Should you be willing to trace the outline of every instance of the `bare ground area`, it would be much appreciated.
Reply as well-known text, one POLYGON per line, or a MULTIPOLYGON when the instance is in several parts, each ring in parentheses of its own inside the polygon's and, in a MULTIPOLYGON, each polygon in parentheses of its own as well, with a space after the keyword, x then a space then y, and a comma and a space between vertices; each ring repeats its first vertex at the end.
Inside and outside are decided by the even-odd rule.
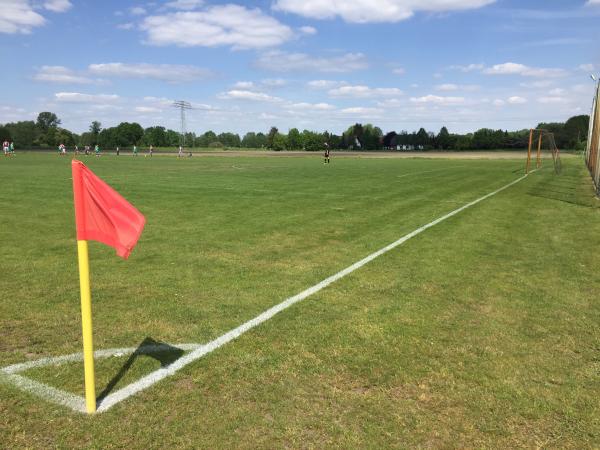
MULTIPOLYGON (((346 151, 340 152, 331 151, 331 158, 345 157, 362 158, 416 158, 439 159, 522 159, 526 158, 526 151, 476 151, 454 152, 403 152, 399 151, 377 152, 369 151, 371 152, 346 151)), ((292 151, 284 151, 280 152, 272 151, 212 151, 210 152, 193 152, 193 156, 213 156, 236 157, 244 156, 253 157, 316 157, 320 158, 324 155, 320 152, 292 151)), ((575 155, 564 153, 560 157, 574 157, 575 155)), ((551 153, 544 153, 543 158, 551 158, 551 153)))

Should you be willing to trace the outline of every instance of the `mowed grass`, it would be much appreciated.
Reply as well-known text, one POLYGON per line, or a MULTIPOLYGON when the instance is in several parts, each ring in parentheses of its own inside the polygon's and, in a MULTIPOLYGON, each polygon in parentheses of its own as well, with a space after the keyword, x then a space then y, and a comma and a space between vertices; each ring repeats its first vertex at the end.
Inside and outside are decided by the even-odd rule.
MULTIPOLYGON (((147 390, 91 418, 47 402, 0 381, 0 447, 187 448, 274 448, 552 447, 589 448, 600 447, 600 276, 600 212, 581 160, 563 160, 563 175, 555 176, 549 165, 516 185, 434 227, 147 390)), ((90 244, 95 348, 135 347, 148 338, 173 344, 207 342, 413 230, 522 176, 523 160, 336 159, 327 167, 318 156, 298 158, 135 158, 113 156, 83 160, 146 215, 148 224, 129 261, 121 261, 111 249, 95 242, 90 244)), ((20 155, 0 160, 0 366, 80 351, 80 315, 69 159, 51 155, 20 155)), ((128 356, 97 361, 98 394, 108 386, 118 388, 161 366, 160 360, 140 355, 121 373, 128 356)), ((77 363, 27 371, 30 377, 83 396, 82 365, 77 363)))

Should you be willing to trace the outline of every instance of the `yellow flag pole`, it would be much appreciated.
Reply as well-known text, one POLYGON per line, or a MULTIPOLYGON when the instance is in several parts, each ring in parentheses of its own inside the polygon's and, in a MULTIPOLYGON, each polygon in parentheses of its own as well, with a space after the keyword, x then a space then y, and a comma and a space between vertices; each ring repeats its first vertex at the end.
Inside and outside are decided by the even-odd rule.
POLYGON ((82 325, 84 360, 85 386, 86 409, 89 414, 94 413, 96 408, 95 382, 93 348, 92 318, 91 309, 91 296, 89 270, 88 241, 84 240, 77 240, 78 252, 78 257, 80 281, 81 310, 82 314, 82 325))

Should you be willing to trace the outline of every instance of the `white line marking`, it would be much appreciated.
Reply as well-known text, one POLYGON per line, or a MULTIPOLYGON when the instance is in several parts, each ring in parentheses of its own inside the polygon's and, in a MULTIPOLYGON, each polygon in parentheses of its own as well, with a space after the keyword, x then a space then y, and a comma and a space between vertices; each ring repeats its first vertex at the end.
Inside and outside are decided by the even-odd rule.
POLYGON ((0 374, 0 379, 4 379, 22 390, 36 395, 57 404, 66 406, 77 412, 86 413, 85 401, 84 398, 33 380, 23 376, 15 374, 0 374))
POLYGON ((444 168, 425 171, 407 173, 402 175, 398 175, 397 178, 401 178, 413 175, 436 172, 441 171, 448 171, 457 168, 466 167, 466 165, 461 165, 457 166, 452 166, 444 168))
MULTIPOLYGON (((278 313, 318 292, 336 281, 362 267, 376 258, 402 244, 413 237, 472 206, 508 188, 525 179, 529 175, 525 175, 506 185, 467 204, 407 234, 399 239, 324 280, 270 308, 259 315, 224 334, 205 345, 195 344, 187 344, 176 346, 183 349, 184 345, 193 350, 168 366, 159 369, 143 377, 139 380, 105 397, 98 405, 98 412, 106 411, 127 398, 153 385, 161 380, 174 374, 179 370, 240 336, 251 329, 268 320, 278 313)), ((82 354, 73 354, 9 366, 2 369, 3 376, 22 389, 80 412, 85 412, 84 400, 82 398, 15 374, 17 372, 42 365, 82 360, 82 354)), ((133 353, 134 348, 102 350, 95 352, 95 357, 107 357, 119 353, 133 353)))
POLYGON ((528 176, 524 175, 516 180, 433 221, 417 229, 385 247, 377 251, 313 286, 289 298, 265 311, 259 315, 199 348, 180 358, 167 367, 163 367, 133 383, 107 396, 98 407, 98 412, 106 411, 114 405, 172 375, 184 367, 242 335, 249 330, 270 319, 276 314, 298 302, 303 300, 363 266, 379 256, 393 249, 426 230, 472 206, 512 186, 528 176))
MULTIPOLYGON (((169 349, 169 347, 175 347, 185 351, 194 350, 203 344, 181 344, 177 345, 165 344, 147 345, 136 348, 115 348, 95 351, 93 356, 97 359, 115 356, 120 356, 120 354, 131 354, 137 351, 138 354, 149 354, 169 349)), ((65 363, 83 361, 83 353, 74 353, 67 355, 43 358, 37 360, 20 363, 4 367, 0 371, 9 374, 15 374, 35 368, 51 365, 57 366, 65 363)))

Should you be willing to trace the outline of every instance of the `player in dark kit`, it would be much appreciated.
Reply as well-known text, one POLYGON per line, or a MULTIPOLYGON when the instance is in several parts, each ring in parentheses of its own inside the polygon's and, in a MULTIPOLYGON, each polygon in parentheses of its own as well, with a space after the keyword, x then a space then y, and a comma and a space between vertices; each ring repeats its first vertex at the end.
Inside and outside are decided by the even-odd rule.
POLYGON ((330 162, 330 151, 329 146, 326 142, 324 145, 325 146, 324 155, 324 164, 329 164, 330 162))

